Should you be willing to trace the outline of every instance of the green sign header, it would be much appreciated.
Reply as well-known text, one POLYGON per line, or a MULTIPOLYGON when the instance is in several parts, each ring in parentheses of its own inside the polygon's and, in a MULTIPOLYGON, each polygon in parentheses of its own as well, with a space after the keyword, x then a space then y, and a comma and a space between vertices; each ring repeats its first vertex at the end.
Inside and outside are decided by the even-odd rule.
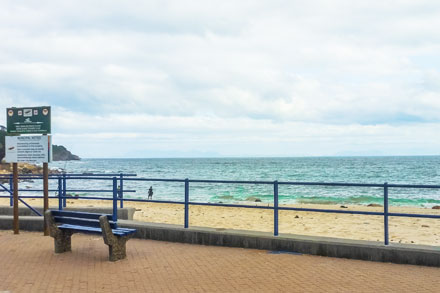
POLYGON ((42 107, 34 107, 14 108, 16 107, 6 109, 7 119, 7 132, 11 134, 51 134, 51 106, 44 106, 42 107))

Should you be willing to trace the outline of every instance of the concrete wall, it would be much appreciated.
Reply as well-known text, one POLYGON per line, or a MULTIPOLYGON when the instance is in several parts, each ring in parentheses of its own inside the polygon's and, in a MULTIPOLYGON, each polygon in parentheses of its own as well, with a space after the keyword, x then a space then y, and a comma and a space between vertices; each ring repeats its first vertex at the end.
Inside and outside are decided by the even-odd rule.
MULTIPOLYGON (((75 211, 80 211, 93 213, 112 214, 113 212, 112 208, 100 207, 84 207, 78 208, 72 207, 68 207, 64 210, 75 211)), ((136 208, 118 208, 118 219, 133 220, 133 216, 136 208)), ((32 211, 26 207, 19 207, 19 216, 38 216, 32 211)), ((13 216, 13 208, 9 206, 0 206, 0 215, 8 215, 13 216)), ((32 207, 37 210, 43 215, 43 207, 32 207)))
POLYGON ((143 239, 148 239, 177 242, 206 245, 226 246, 292 252, 315 255, 354 259, 405 264, 410 264, 432 266, 440 267, 440 247, 416 245, 411 245, 393 244, 386 246, 378 242, 350 240, 336 238, 320 237, 286 234, 281 234, 275 238, 271 233, 234 230, 203 228, 193 227, 185 230, 182 226, 162 224, 145 223, 130 221, 120 221, 119 226, 124 227, 137 229, 135 237, 143 239))

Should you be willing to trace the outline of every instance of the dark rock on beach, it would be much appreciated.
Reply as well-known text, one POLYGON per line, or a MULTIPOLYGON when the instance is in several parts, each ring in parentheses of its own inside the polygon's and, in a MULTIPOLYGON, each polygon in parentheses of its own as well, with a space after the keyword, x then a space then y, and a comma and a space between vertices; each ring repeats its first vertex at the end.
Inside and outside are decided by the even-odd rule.
POLYGON ((261 199, 253 196, 246 198, 246 201, 257 202, 262 202, 261 199))
POLYGON ((224 196, 219 196, 220 199, 229 200, 235 199, 234 198, 234 197, 230 195, 222 195, 224 196))
POLYGON ((369 204, 366 206, 371 207, 384 207, 382 205, 378 204, 377 204, 371 203, 373 204, 369 204))

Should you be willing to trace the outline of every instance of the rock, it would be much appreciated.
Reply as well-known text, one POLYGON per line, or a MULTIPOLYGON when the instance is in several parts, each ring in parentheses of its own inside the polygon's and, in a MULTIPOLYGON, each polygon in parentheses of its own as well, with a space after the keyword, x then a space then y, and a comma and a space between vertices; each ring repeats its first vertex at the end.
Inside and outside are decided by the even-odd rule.
POLYGON ((299 216, 297 215, 293 218, 299 218, 299 216))
POLYGON ((32 174, 32 170, 28 169, 27 167, 23 167, 21 170, 21 173, 24 174, 32 174))
POLYGON ((340 208, 349 208, 347 206, 343 205, 341 205, 340 208))
POLYGON ((433 206, 432 209, 440 209, 440 206, 433 206))
POLYGON ((224 196, 219 196, 220 199, 229 200, 235 199, 234 198, 234 197, 230 195, 222 195, 224 196))
POLYGON ((261 199, 256 197, 251 196, 251 197, 246 198, 246 201, 257 202, 261 202, 261 199))
POLYGON ((369 207, 384 207, 382 205, 378 204, 371 203, 371 204, 366 205, 369 207))
POLYGON ((76 160, 80 160, 80 158, 78 156, 74 155, 63 146, 61 145, 53 145, 53 150, 52 148, 53 154, 53 160, 56 161, 65 161, 76 160))
POLYGON ((421 227, 426 227, 427 228, 431 226, 427 225, 421 225, 421 227))

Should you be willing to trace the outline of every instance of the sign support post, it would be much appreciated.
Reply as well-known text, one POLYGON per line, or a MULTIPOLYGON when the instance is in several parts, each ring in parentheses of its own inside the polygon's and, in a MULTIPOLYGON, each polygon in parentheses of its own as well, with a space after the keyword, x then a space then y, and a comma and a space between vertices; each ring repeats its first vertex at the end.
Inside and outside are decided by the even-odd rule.
POLYGON ((19 217, 18 212, 19 214, 18 205, 18 163, 13 163, 13 226, 14 234, 19 234, 19 217))
MULTIPOLYGON (((6 162, 13 163, 13 226, 14 234, 19 234, 18 183, 18 162, 37 163, 43 163, 43 207, 45 213, 49 206, 49 202, 48 198, 49 186, 48 180, 49 174, 48 164, 52 159, 51 136, 47 135, 51 133, 51 106, 43 106, 41 107, 34 107, 18 108, 14 107, 6 109, 7 119, 7 133, 10 135, 5 138, 6 151, 5 156, 6 162), (28 134, 40 134, 31 136, 28 134), (25 136, 20 135, 25 134, 25 136)), ((49 230, 44 220, 44 235, 49 236, 49 230)))
POLYGON ((48 193, 48 163, 43 163, 43 183, 44 203, 44 209, 43 207, 44 213, 44 236, 49 236, 49 230, 45 219, 46 215, 45 213, 48 209, 49 208, 48 193))

